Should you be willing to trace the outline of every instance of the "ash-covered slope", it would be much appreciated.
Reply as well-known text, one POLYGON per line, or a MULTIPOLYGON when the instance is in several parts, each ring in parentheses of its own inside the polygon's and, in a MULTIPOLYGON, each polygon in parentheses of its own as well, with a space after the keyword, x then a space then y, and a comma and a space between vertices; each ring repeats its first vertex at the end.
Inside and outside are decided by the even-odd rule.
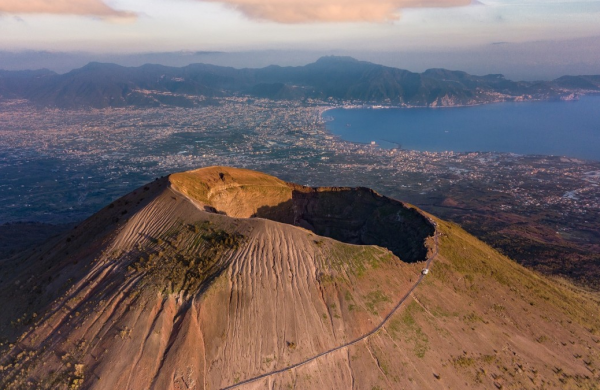
POLYGON ((366 189, 332 188, 312 189, 291 184, 257 172, 219 167, 172 175, 148 185, 116 201, 61 238, 20 258, 1 263, 0 279, 2 355, 0 362, 0 388, 195 389, 243 388, 356 389, 388 388, 491 387, 541 387, 592 386, 598 379, 598 323, 592 298, 567 290, 529 272, 453 226, 438 221, 437 233, 430 219, 418 211, 366 189), (429 276, 416 286, 423 261, 438 253, 429 276), (387 321, 386 316, 403 303, 387 321))

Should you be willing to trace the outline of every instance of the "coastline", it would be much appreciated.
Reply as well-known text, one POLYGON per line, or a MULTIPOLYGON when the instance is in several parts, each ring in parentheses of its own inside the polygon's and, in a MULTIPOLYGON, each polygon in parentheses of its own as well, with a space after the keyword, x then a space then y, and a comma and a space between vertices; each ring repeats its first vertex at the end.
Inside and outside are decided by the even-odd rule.
POLYGON ((472 151, 506 153, 515 153, 521 155, 558 156, 593 161, 600 161, 599 129, 593 124, 600 124, 600 116, 596 109, 600 94, 582 95, 578 102, 559 100, 502 101, 492 109, 483 107, 491 104, 470 105, 474 110, 406 110, 402 115, 403 108, 451 108, 460 106, 422 107, 364 105, 335 105, 319 107, 321 120, 329 134, 348 142, 365 145, 373 143, 384 149, 396 149, 398 144, 403 150, 427 151, 431 152, 452 151, 459 153, 472 151), (332 109, 342 109, 348 113, 340 111, 335 116, 324 114, 332 109), (376 110, 392 110, 398 113, 375 114, 376 110))

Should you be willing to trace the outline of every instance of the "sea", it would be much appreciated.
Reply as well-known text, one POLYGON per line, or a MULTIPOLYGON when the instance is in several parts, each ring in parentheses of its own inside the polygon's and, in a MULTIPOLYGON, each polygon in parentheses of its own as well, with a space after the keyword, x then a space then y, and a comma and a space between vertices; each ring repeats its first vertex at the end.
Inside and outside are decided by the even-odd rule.
POLYGON ((467 107, 430 108, 383 108, 335 109, 326 111, 323 115, 329 131, 345 140, 358 143, 374 143, 381 147, 424 151, 487 152, 502 152, 526 155, 550 155, 600 161, 600 95, 591 95, 572 101, 509 102, 467 107))

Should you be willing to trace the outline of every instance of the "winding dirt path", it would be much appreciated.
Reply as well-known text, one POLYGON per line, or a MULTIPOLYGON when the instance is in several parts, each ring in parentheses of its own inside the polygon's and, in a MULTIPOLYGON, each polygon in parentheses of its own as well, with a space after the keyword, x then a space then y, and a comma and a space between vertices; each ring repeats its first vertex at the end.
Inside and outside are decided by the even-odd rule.
MULTIPOLYGON (((265 373, 222 388, 220 390, 229 390, 272 376, 277 375, 296 368, 303 366, 320 358, 356 344, 368 338, 379 331, 390 319, 410 296, 422 281, 426 275, 422 273, 411 288, 379 324, 369 332, 358 338, 349 342, 323 352, 298 363, 288 366, 284 368, 265 373)), ((433 261, 437 256, 439 251, 438 242, 439 233, 437 229, 437 225, 431 218, 430 221, 435 227, 434 240, 434 247, 431 255, 426 261, 425 268, 429 269, 433 261)))

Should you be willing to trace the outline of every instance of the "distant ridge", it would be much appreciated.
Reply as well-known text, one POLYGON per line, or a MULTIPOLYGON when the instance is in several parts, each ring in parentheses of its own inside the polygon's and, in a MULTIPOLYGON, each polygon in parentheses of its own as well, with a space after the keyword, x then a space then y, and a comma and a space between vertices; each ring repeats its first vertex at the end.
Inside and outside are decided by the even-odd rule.
POLYGON ((202 64, 194 64, 180 68, 149 64, 138 67, 131 67, 95 62, 61 75, 47 70, 33 71, 0 71, 0 96, 7 99, 17 98, 24 99, 41 106, 65 108, 137 107, 176 106, 189 107, 206 104, 206 100, 212 97, 245 95, 278 100, 302 100, 307 98, 395 106, 431 107, 472 105, 506 101, 561 99, 573 99, 575 94, 600 92, 600 76, 565 76, 553 81, 519 82, 508 80, 501 75, 474 76, 464 72, 441 69, 429 69, 421 74, 358 60, 351 57, 327 56, 305 66, 292 67, 270 66, 258 69, 242 69, 202 64))

